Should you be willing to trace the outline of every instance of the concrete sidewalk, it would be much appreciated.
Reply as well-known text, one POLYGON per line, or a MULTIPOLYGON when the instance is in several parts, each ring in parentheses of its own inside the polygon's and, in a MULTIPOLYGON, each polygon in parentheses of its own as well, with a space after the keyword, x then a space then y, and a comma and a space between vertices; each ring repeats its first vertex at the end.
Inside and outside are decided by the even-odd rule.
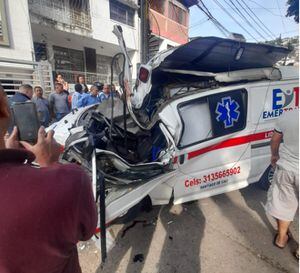
MULTIPOLYGON (((266 192, 259 189, 254 184, 245 189, 224 194, 183 205, 155 207, 150 213, 144 213, 135 219, 147 222, 138 222, 124 233, 124 231, 130 224, 113 226, 112 231, 116 239, 116 243, 109 253, 107 261, 104 266, 100 269, 100 253, 92 241, 79 245, 79 254, 83 273, 112 273, 116 272, 129 273, 137 272, 150 273, 194 273, 199 272, 206 273, 251 273, 255 272, 264 273, 298 273, 298 263, 291 253, 297 246, 294 240, 290 241, 289 245, 283 250, 274 247, 272 243, 275 232, 275 222, 270 218, 266 217, 263 207, 266 197, 266 192), (134 257, 138 254, 145 259, 141 262, 133 262, 134 257)), ((298 243, 298 215, 292 227, 292 232, 298 243)))

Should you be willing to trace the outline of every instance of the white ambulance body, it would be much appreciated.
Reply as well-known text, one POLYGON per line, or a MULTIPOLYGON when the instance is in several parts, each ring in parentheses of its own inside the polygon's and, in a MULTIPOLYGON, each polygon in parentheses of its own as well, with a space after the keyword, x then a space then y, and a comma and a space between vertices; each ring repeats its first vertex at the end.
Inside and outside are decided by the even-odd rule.
POLYGON ((96 194, 99 187, 99 174, 105 178, 106 194, 106 224, 136 207, 146 198, 154 205, 168 204, 173 196, 174 204, 178 204, 207 197, 243 188, 251 183, 259 181, 270 165, 270 141, 276 120, 283 112, 298 109, 299 103, 298 70, 295 66, 275 67, 274 64, 288 53, 287 49, 268 46, 258 45, 217 38, 211 39, 204 38, 162 54, 140 68, 139 79, 133 92, 129 71, 125 71, 125 89, 127 96, 127 112, 124 120, 123 109, 123 100, 115 98, 106 102, 72 113, 53 127, 56 132, 56 139, 65 146, 64 160, 80 163, 92 174, 96 194), (228 60, 232 59, 231 70, 227 69, 228 60), (253 63, 254 55, 263 57, 253 63), (211 64, 216 58, 224 61, 211 64), (192 56, 192 48, 198 56, 192 56))

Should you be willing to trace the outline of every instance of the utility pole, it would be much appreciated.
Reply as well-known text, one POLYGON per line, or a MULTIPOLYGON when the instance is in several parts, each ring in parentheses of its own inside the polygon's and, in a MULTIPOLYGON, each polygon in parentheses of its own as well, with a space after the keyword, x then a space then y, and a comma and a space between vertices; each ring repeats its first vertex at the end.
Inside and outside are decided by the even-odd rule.
POLYGON ((148 61, 149 51, 149 5, 148 0, 140 0, 140 4, 141 32, 141 63, 144 64, 148 61))

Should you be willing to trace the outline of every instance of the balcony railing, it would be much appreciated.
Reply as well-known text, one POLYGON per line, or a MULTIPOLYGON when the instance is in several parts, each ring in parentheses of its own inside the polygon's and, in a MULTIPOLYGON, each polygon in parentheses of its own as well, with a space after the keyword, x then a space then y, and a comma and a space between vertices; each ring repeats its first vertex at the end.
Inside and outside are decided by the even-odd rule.
POLYGON ((176 22, 172 20, 158 12, 152 9, 150 9, 150 17, 149 15, 150 23, 150 28, 152 32, 152 33, 178 43, 181 44, 188 42, 188 29, 187 27, 176 22))
MULTIPOLYGON (((73 84, 71 83, 76 83, 77 77, 80 75, 84 75, 85 77, 86 83, 90 85, 94 83, 95 82, 99 82, 109 84, 110 82, 110 73, 108 74, 92 73, 80 71, 63 70, 59 70, 56 72, 59 72, 63 77, 66 82, 73 84)), ((114 75, 114 82, 117 82, 118 77, 114 75)))
MULTIPOLYGON (((76 8, 70 6, 68 1, 60 0, 28 0, 30 12, 34 14, 56 22, 74 27, 76 27, 87 30, 91 30, 91 19, 89 10, 81 8, 80 7, 76 8)), ((89 0, 84 0, 87 1, 89 0)), ((84 5, 87 6, 89 5, 84 5)))

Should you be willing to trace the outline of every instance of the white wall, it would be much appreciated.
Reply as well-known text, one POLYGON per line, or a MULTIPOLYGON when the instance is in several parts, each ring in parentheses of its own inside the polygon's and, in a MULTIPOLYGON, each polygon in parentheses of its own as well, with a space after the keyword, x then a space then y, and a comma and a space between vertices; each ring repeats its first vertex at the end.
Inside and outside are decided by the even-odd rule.
POLYGON ((27 0, 5 0, 6 8, 6 13, 8 28, 9 37, 10 45, 9 47, 0 46, 0 58, 3 57, 12 59, 25 60, 32 60, 33 46, 31 30, 29 16, 28 8, 28 4, 27 0))
POLYGON ((135 26, 133 27, 126 25, 116 21, 111 20, 110 17, 109 0, 90 0, 91 21, 92 25, 93 34, 92 35, 94 39, 99 40, 110 43, 117 44, 117 40, 114 34, 112 33, 113 27, 116 23, 122 26, 124 38, 127 46, 130 50, 139 50, 138 30, 139 26, 138 21, 138 16, 136 11, 135 20, 135 26))
MULTIPOLYGON (((140 24, 137 12, 137 10, 135 14, 135 22, 134 27, 129 26, 120 22, 111 20, 110 17, 110 13, 109 0, 90 0, 90 9, 92 29, 93 33, 92 34, 93 39, 99 40, 108 43, 118 45, 117 37, 112 33, 113 27, 116 24, 121 25, 123 32, 125 42, 128 50, 132 52, 128 55, 130 55, 133 67, 132 68, 133 78, 136 78, 136 74, 137 72, 136 68, 136 64, 140 62, 140 57, 139 50, 140 52, 139 36, 139 32, 140 24)), ((133 0, 137 4, 137 0, 133 0)))
POLYGON ((175 47, 179 46, 180 44, 177 43, 166 38, 161 37, 159 38, 163 39, 162 43, 160 44, 159 51, 163 51, 162 50, 168 49, 168 45, 175 47))

